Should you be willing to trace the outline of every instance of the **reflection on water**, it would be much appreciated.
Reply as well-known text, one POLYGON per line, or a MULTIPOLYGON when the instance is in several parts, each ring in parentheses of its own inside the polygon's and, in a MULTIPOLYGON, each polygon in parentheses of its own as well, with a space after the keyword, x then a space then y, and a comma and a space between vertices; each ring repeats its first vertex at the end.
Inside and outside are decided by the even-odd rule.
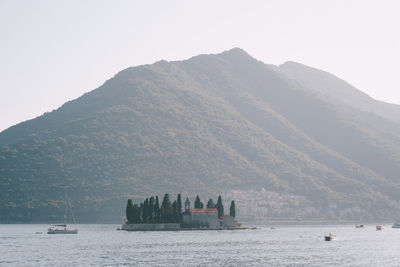
POLYGON ((352 226, 279 226, 274 229, 263 225, 257 230, 223 231, 140 232, 115 231, 120 225, 78 225, 80 231, 78 235, 48 235, 44 233, 49 225, 0 225, 0 266, 63 266, 67 265, 94 266, 137 265, 142 266, 157 265, 186 266, 190 265, 227 266, 301 265, 308 266, 344 265, 355 266, 398 266, 400 259, 400 229, 392 229, 389 225, 385 226, 383 231, 376 231, 374 225, 361 229, 357 229, 352 226), (323 241, 324 233, 333 232, 337 238, 332 242, 323 241))

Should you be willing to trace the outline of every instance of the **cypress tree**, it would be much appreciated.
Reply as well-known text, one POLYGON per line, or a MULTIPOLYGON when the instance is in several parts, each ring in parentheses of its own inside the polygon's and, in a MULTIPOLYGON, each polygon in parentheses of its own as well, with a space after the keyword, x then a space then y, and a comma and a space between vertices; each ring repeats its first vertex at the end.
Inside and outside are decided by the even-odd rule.
POLYGON ((224 215, 224 207, 223 207, 221 195, 219 195, 217 203, 218 217, 219 218, 224 215))
POLYGON ((172 215, 171 222, 178 222, 178 212, 177 201, 175 200, 172 204, 172 212, 173 210, 172 215))
POLYGON ((198 195, 197 194, 196 199, 194 204, 194 208, 199 209, 203 208, 203 206, 198 195))
POLYGON ((156 196, 155 209, 155 219, 157 223, 158 223, 162 222, 159 220, 161 220, 160 216, 161 218, 160 207, 159 202, 159 198, 160 197, 156 196))
POLYGON ((181 194, 178 194, 177 199, 177 206, 178 218, 177 222, 181 222, 182 220, 182 205, 181 194))
POLYGON ((132 224, 133 222, 134 224, 134 218, 133 201, 130 199, 129 198, 127 202, 126 213, 126 217, 128 221, 128 223, 132 224))
POLYGON ((172 207, 171 202, 169 198, 169 194, 165 194, 163 200, 161 207, 161 219, 163 223, 167 223, 171 221, 172 215, 172 207))
POLYGON ((153 195, 151 198, 150 196, 149 203, 149 222, 153 223, 154 222, 155 208, 155 200, 153 195))
POLYGON ((208 202, 207 203, 207 208, 210 209, 214 209, 216 207, 215 204, 214 204, 212 199, 210 198, 208 202))
POLYGON ((232 199, 230 207, 230 216, 235 217, 236 214, 235 209, 235 203, 232 199))
POLYGON ((143 203, 140 203, 139 210, 139 223, 142 223, 143 221, 143 203))
POLYGON ((140 212, 139 207, 136 203, 135 205, 134 203, 133 210, 134 223, 140 223, 140 212))
POLYGON ((148 198, 146 198, 143 205, 143 222, 146 223, 148 222, 149 214, 148 215, 149 211, 149 202, 148 198))

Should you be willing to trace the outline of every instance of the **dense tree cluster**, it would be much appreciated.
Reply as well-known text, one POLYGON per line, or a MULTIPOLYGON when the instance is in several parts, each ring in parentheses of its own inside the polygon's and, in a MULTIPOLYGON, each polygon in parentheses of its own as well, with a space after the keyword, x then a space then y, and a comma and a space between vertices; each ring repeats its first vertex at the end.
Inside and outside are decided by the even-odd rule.
POLYGON ((145 201, 139 204, 133 204, 133 200, 128 199, 126 210, 126 216, 129 223, 180 223, 181 219, 182 209, 181 196, 182 195, 178 194, 177 199, 171 203, 169 196, 169 194, 165 194, 161 206, 159 205, 159 200, 158 196, 154 197, 146 198, 145 201))
MULTIPOLYGON (((177 194, 177 199, 172 202, 169 197, 169 194, 165 194, 160 207, 158 196, 147 198, 141 204, 134 204, 132 200, 128 198, 126 210, 126 216, 128 223, 182 223, 182 203, 181 194, 177 194)), ((224 213, 224 208, 221 196, 219 196, 216 205, 211 198, 208 200, 206 208, 211 209, 217 209, 219 219, 224 213)), ((197 196, 193 207, 199 209, 205 208, 198 195, 197 196)), ((230 215, 235 218, 235 204, 232 200, 230 208, 230 215)))

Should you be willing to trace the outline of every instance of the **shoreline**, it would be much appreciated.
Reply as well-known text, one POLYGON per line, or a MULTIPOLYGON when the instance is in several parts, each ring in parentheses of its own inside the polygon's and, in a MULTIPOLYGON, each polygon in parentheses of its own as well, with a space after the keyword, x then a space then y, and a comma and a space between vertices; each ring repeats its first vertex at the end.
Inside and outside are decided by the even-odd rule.
POLYGON ((244 228, 236 228, 232 229, 224 228, 219 229, 209 228, 184 228, 175 230, 165 229, 159 229, 143 230, 145 229, 139 230, 124 230, 120 228, 117 228, 117 231, 136 232, 162 232, 160 231, 167 232, 165 231, 171 232, 190 231, 225 231, 230 230, 228 231, 245 230, 256 230, 261 228, 253 227, 246 227, 244 228))
MULTIPOLYGON (((374 224, 376 225, 381 224, 393 224, 396 222, 400 221, 400 220, 393 220, 385 219, 381 221, 375 220, 342 220, 338 221, 322 220, 307 220, 301 221, 279 220, 257 221, 240 221, 244 224, 252 226, 269 226, 274 225, 289 226, 293 226, 300 225, 298 226, 307 225, 338 225, 367 224, 365 225, 374 224)), ((20 225, 37 224, 35 225, 44 224, 56 224, 61 222, 59 221, 50 221, 46 222, 0 222, 0 225, 20 225)), ((92 224, 99 225, 121 225, 121 222, 90 222, 84 221, 86 222, 80 222, 77 224, 84 225, 88 225, 92 224)))
POLYGON ((258 229, 255 227, 248 227, 236 226, 238 227, 233 226, 203 227, 182 227, 180 223, 150 223, 134 224, 130 224, 126 223, 121 225, 122 226, 117 228, 118 231, 210 231, 215 230, 213 231, 224 230, 251 230, 258 229))

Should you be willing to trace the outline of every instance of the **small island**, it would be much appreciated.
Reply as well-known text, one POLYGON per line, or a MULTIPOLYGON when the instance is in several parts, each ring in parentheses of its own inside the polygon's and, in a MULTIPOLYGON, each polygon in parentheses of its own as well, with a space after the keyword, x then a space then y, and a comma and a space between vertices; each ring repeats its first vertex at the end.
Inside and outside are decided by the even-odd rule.
POLYGON ((140 204, 134 204, 130 198, 127 202, 126 213, 127 221, 120 230, 133 231, 166 231, 189 230, 228 230, 245 229, 235 219, 236 212, 235 209, 235 202, 231 200, 229 215, 225 215, 221 196, 219 196, 216 205, 212 199, 209 199, 206 206, 202 202, 197 194, 194 204, 194 208, 191 208, 191 200, 186 196, 184 211, 182 207, 181 193, 177 195, 177 199, 171 202, 169 194, 165 194, 160 206, 160 204, 158 196, 147 198, 140 204))

